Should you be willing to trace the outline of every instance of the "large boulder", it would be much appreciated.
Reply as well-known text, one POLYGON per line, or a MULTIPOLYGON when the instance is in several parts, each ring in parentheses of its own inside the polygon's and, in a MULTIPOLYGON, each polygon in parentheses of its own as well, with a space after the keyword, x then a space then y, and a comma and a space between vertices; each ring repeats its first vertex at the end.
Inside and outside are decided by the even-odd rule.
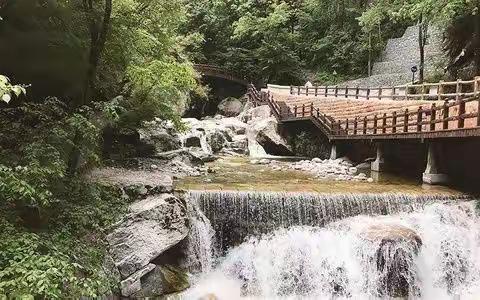
MULTIPOLYGON (((157 196, 153 196, 133 204, 129 207, 130 213, 124 219, 113 226, 112 231, 107 237, 107 241, 109 245, 109 251, 115 264, 119 271, 122 278, 127 279, 132 276, 136 278, 141 278, 137 272, 143 272, 148 273, 152 270, 145 271, 154 259, 164 252, 177 244, 185 238, 189 232, 188 221, 185 204, 181 200, 170 194, 162 194, 157 196)), ((133 280, 134 283, 139 280, 133 280)))
POLYGON ((373 259, 379 274, 378 279, 379 292, 384 293, 383 297, 397 297, 402 298, 411 296, 415 297, 420 295, 419 287, 410 285, 419 281, 415 280, 418 276, 415 265, 415 259, 422 245, 422 241, 418 234, 413 230, 407 227, 396 224, 381 224, 368 227, 362 234, 363 238, 373 243, 376 247, 374 250, 373 259))
POLYGON ((264 149, 266 153, 271 155, 288 156, 293 155, 291 147, 287 142, 278 132, 278 124, 277 120, 273 116, 268 118, 259 120, 254 124, 247 129, 247 136, 249 140, 249 150, 251 151, 250 142, 253 146, 257 143, 264 149))
POLYGON ((248 124, 252 124, 255 121, 269 118, 272 114, 270 107, 267 105, 264 105, 252 108, 251 108, 241 113, 238 117, 241 121, 248 124))
POLYGON ((153 122, 147 125, 143 128, 139 130, 140 139, 139 142, 139 154, 143 156, 149 156, 154 155, 158 153, 180 149, 182 145, 180 139, 176 133, 172 129, 161 123, 153 122))
POLYGON ((233 97, 229 97, 221 101, 218 106, 218 113, 221 115, 228 117, 233 117, 237 116, 242 112, 244 104, 241 100, 238 99, 233 97))

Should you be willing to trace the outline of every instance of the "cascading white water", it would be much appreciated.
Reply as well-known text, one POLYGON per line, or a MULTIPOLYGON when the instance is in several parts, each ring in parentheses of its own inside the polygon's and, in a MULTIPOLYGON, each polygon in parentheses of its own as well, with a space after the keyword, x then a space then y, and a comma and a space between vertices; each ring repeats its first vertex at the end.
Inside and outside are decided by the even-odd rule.
POLYGON ((480 294, 480 221, 476 214, 473 202, 437 201, 423 204, 405 212, 387 216, 355 216, 328 224, 324 227, 300 226, 283 228, 259 237, 254 237, 236 247, 230 249, 210 272, 202 274, 197 284, 184 295, 184 299, 197 299, 211 293, 219 299, 235 299, 244 298, 267 299, 285 298, 298 299, 383 299, 389 296, 428 299, 477 299, 480 294))

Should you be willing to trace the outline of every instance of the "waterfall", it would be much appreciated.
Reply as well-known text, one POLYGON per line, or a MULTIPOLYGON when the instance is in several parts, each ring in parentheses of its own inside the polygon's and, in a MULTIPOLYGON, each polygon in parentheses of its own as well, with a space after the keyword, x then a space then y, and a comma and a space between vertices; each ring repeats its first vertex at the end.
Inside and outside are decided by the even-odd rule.
POLYGON ((418 196, 394 194, 364 194, 360 195, 350 194, 333 195, 329 194, 297 193, 260 192, 191 191, 188 196, 189 201, 196 204, 209 220, 216 234, 219 249, 224 251, 230 246, 238 245, 248 237, 270 232, 282 228, 305 225, 322 227, 331 222, 358 215, 388 215, 403 212, 410 212, 422 208, 427 202, 449 200, 453 197, 443 196, 418 196))
MULTIPOLYGON (((402 196, 385 198, 385 204, 380 203, 380 199, 373 196, 335 196, 336 203, 322 195, 297 195, 295 200, 286 204, 287 198, 282 198, 282 204, 277 200, 285 215, 279 224, 300 225, 287 228, 282 228, 260 236, 252 237, 238 246, 231 248, 212 271, 203 275, 199 282, 184 295, 184 299, 196 299, 214 294, 217 299, 384 299, 390 297, 417 299, 477 299, 480 292, 480 221, 476 214, 473 202, 451 201, 430 202, 427 198, 402 196), (330 222, 345 215, 345 219, 333 222, 322 227, 305 223, 312 222, 310 212, 305 212, 306 204, 311 210, 326 209, 320 217, 331 214, 330 222), (367 214, 351 217, 352 213, 367 214), (296 215, 291 210, 296 206, 296 215), (301 198, 307 203, 299 203, 301 198)), ((248 210, 270 208, 271 203, 249 208, 240 199, 248 199, 254 203, 258 200, 253 193, 245 193, 236 198, 242 206, 235 211, 225 212, 235 220, 250 216, 248 210)), ((220 194, 210 193, 203 198, 201 206, 213 212, 208 213, 214 225, 227 217, 218 218, 219 212, 214 205, 220 206, 220 194)), ((261 201, 269 202, 274 196, 262 195, 261 201)), ((245 221, 261 224, 265 223, 259 218, 245 221)), ((274 209, 267 214, 274 217, 281 211, 274 209)), ((235 201, 224 197, 225 202, 235 201)))
POLYGON ((187 211, 189 218, 190 232, 187 239, 187 261, 186 263, 191 272, 209 272, 212 268, 215 255, 214 243, 215 233, 209 221, 200 209, 197 202, 193 201, 186 201, 187 207, 187 211))

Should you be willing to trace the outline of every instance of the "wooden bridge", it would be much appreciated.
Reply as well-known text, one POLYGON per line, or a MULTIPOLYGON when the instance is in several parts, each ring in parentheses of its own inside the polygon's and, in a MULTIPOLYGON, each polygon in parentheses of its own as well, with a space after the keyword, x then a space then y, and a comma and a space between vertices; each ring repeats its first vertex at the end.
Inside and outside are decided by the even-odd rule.
POLYGON ((220 67, 212 65, 202 64, 195 64, 194 69, 199 73, 204 76, 208 76, 213 77, 225 79, 246 86, 250 83, 249 82, 245 77, 239 75, 220 67))
POLYGON ((480 76, 470 81, 443 82, 433 84, 413 85, 397 87, 368 89, 343 87, 291 87, 269 86, 269 89, 259 92, 250 84, 248 94, 252 102, 257 105, 268 104, 278 121, 282 123, 305 121, 310 121, 331 140, 381 140, 404 139, 426 139, 480 136, 480 76))

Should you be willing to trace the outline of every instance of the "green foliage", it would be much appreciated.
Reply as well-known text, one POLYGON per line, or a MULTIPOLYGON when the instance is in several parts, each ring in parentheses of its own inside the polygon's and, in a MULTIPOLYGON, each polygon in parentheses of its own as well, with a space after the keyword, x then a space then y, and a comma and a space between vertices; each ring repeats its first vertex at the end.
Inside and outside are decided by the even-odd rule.
POLYGON ((369 35, 363 31, 357 19, 367 9, 366 1, 323 1, 313 0, 291 1, 252 1, 248 0, 228 1, 189 1, 188 8, 190 22, 186 26, 185 34, 199 34, 204 37, 201 48, 188 48, 197 61, 220 65, 239 74, 243 74, 252 79, 281 84, 293 84, 304 83, 306 79, 315 80, 307 75, 317 73, 332 74, 336 72, 341 79, 366 74, 369 54, 373 57, 378 54, 384 45, 384 41, 391 32, 388 30, 369 45, 369 35))
POLYGON ((24 86, 20 85, 12 85, 8 77, 1 75, 0 76, 0 99, 8 104, 11 100, 11 96, 12 92, 17 97, 22 94, 26 95, 26 89, 24 86))

